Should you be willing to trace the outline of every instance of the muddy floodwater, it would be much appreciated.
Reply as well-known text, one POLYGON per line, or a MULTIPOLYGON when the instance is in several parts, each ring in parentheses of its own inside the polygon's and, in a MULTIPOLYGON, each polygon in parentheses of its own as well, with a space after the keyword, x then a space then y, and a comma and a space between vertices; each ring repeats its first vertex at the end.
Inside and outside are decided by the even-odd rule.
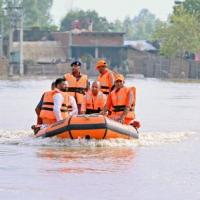
POLYGON ((59 140, 55 138, 35 139, 30 128, 36 121, 34 110, 43 92, 50 89, 51 80, 42 80, 0 81, 0 199, 13 200, 33 200, 37 199, 52 200, 146 200, 167 200, 171 199, 178 200, 200 200, 200 194, 200 83, 191 83, 163 81, 155 79, 128 79, 125 84, 137 86, 137 104, 136 109, 137 119, 141 121, 140 138, 136 140, 104 140, 100 141, 90 140, 59 140))

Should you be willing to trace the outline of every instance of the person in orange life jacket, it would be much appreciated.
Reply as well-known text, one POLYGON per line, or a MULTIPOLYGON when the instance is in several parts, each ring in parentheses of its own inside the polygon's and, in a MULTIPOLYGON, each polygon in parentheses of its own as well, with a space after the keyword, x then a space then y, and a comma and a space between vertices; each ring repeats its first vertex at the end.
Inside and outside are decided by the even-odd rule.
POLYGON ((91 90, 88 91, 85 96, 84 99, 81 109, 81 113, 83 114, 87 114, 100 113, 104 107, 106 103, 106 95, 103 94, 100 90, 100 83, 98 81, 94 81, 92 84, 92 86, 91 90))
POLYGON ((88 79, 87 75, 81 74, 80 71, 81 63, 78 61, 76 61, 71 63, 72 71, 72 73, 68 73, 64 75, 65 80, 68 81, 68 91, 69 95, 74 96, 75 99, 78 107, 78 112, 80 115, 81 109, 81 105, 83 101, 84 96, 87 89, 88 79))
POLYGON ((108 68, 106 61, 102 59, 98 60, 100 61, 97 61, 96 65, 96 69, 99 71, 99 75, 97 79, 100 82, 101 90, 105 95, 108 95, 110 93, 114 86, 115 78, 114 73, 110 70, 108 68))
POLYGON ((76 103, 74 98, 70 96, 69 95, 66 91, 67 87, 67 82, 62 78, 58 78, 57 80, 56 78, 55 85, 56 89, 53 90, 49 92, 45 93, 43 102, 42 109, 40 113, 40 116, 42 119, 43 124, 51 124, 55 122, 63 119, 69 117, 67 116, 77 114, 78 111, 76 103))
MULTIPOLYGON (((76 102, 74 97, 69 95, 66 91, 67 91, 68 83, 68 82, 63 79, 61 80, 65 82, 64 83, 62 81, 59 85, 59 81, 58 84, 55 83, 56 88, 63 92, 65 96, 66 95, 67 95, 69 99, 68 106, 68 112, 69 116, 77 115, 78 114, 78 110, 76 102), (62 85, 63 84, 63 87, 62 85)), ((64 98, 65 98, 62 93, 58 93, 54 95, 54 105, 53 109, 56 116, 57 121, 62 120, 63 118, 62 116, 61 109, 65 100, 64 98)))
MULTIPOLYGON (((36 115, 37 113, 37 125, 42 124, 42 119, 39 117, 41 110, 43 102, 45 92, 44 92, 40 100, 35 109, 36 115)), ((55 88, 55 81, 53 81, 51 85, 51 90, 54 90, 55 88)))
POLYGON ((133 119, 128 115, 132 115, 128 113, 130 112, 131 104, 132 100, 130 99, 131 97, 129 90, 129 88, 125 87, 124 84, 124 79, 123 75, 119 74, 116 77, 114 90, 110 93, 108 97, 106 106, 105 106, 103 111, 102 114, 107 114, 105 113, 109 110, 111 111, 111 115, 109 115, 110 118, 116 121, 118 121, 122 123, 129 124, 129 120, 130 121, 133 119), (129 119, 130 117, 131 119, 129 119))

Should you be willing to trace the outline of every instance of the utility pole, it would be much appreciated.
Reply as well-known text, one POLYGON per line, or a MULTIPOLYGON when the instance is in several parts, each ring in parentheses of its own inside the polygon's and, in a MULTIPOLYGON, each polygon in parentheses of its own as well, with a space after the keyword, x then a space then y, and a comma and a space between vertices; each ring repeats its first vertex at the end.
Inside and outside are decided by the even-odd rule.
POLYGON ((24 70, 23 55, 23 13, 21 13, 20 22, 20 75, 23 76, 24 74, 24 70))
POLYGON ((3 25, 3 17, 2 15, 1 22, 1 29, 0 42, 0 57, 3 57, 3 31, 4 33, 3 28, 4 30, 3 25))
POLYGON ((13 24, 13 8, 10 6, 9 6, 5 8, 6 12, 6 14, 9 18, 9 40, 8 47, 7 56, 9 60, 9 67, 8 72, 9 70, 9 75, 12 76, 13 74, 13 67, 11 63, 12 63, 12 60, 11 53, 13 50, 13 29, 14 31, 13 24))
MULTIPOLYGON (((18 6, 15 4, 17 4, 14 0, 14 3, 4 9, 8 10, 7 11, 9 18, 9 46, 8 55, 10 63, 11 64, 12 58, 11 54, 13 51, 13 35, 15 28, 16 30, 19 24, 20 40, 20 50, 19 67, 19 72, 22 77, 24 74, 23 56, 23 8, 22 6, 18 6)), ((13 68, 11 66, 9 67, 13 68)), ((12 72, 12 69, 11 70, 12 72)))
POLYGON ((68 46, 68 56, 71 60, 72 58, 72 32, 70 29, 69 33, 69 37, 68 46))

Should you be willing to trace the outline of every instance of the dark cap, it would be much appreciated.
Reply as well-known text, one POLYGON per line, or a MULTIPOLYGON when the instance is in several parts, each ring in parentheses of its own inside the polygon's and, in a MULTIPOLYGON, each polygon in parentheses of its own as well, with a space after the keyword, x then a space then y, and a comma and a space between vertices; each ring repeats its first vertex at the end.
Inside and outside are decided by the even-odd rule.
POLYGON ((57 87, 57 85, 63 82, 65 82, 65 79, 63 78, 57 78, 55 81, 55 87, 57 87))
POLYGON ((73 65, 80 66, 81 66, 81 62, 79 61, 75 61, 71 63, 71 67, 75 66, 73 65))

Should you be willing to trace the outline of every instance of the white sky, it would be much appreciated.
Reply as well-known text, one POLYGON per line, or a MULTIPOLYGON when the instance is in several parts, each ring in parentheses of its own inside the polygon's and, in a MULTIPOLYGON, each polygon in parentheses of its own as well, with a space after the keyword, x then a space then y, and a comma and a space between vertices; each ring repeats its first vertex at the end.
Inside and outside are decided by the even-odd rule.
POLYGON ((65 16, 70 9, 79 9, 88 10, 88 9, 92 10, 96 10, 99 14, 100 16, 104 16, 105 17, 110 21, 117 19, 123 20, 126 16, 130 16, 131 18, 135 16, 139 13, 142 8, 146 8, 151 12, 157 16, 159 18, 163 20, 166 20, 168 15, 172 12, 172 9, 174 4, 174 0, 54 0, 52 11, 53 19, 56 23, 57 24, 59 24, 60 20, 65 16))

